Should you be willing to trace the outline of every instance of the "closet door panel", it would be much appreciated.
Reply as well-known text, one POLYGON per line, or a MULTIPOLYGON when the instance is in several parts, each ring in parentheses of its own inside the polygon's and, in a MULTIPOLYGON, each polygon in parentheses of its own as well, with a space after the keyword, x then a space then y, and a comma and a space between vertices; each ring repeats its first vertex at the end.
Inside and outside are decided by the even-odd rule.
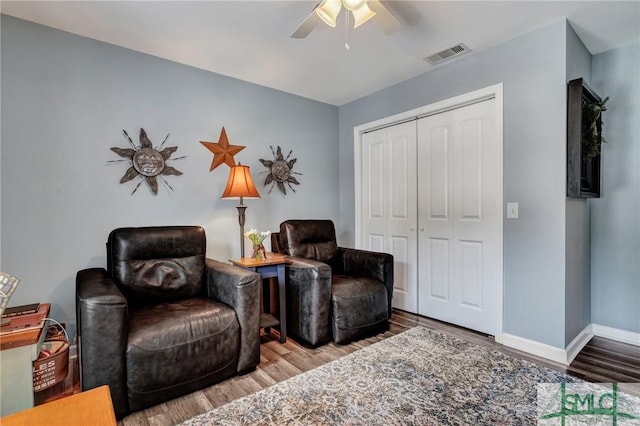
POLYGON ((386 168, 385 164, 387 147, 386 140, 386 132, 380 131, 364 134, 362 141, 362 171, 363 175, 362 200, 362 247, 367 250, 378 251, 385 251, 386 229, 385 190, 386 168))
POLYGON ((385 250, 385 243, 384 245, 385 236, 382 234, 378 234, 370 233, 368 236, 369 240, 367 246, 369 250, 373 251, 384 252, 385 250))
POLYGON ((428 140, 430 145, 424 148, 428 151, 425 153, 429 162, 426 168, 421 168, 421 174, 423 174, 428 178, 429 186, 427 193, 430 198, 428 201, 428 215, 431 220, 444 219, 448 219, 449 211, 449 171, 448 173, 449 160, 448 127, 441 126, 431 130, 431 134, 428 140))
POLYGON ((431 164, 430 169, 419 168, 419 181, 424 187, 419 190, 419 310, 420 314, 491 334, 496 332, 500 313, 498 292, 501 266, 500 224, 502 219, 501 200, 501 146, 497 137, 495 107, 495 100, 489 100, 418 120, 418 158, 420 164, 431 164))
POLYGON ((363 134, 362 147, 362 163, 363 183, 362 194, 363 222, 364 240, 367 241, 370 234, 380 235, 384 235, 386 227, 385 207, 385 191, 384 184, 385 180, 386 136, 386 132, 380 131, 363 134))
POLYGON ((390 251, 394 256, 394 291, 393 306, 411 312, 417 312, 417 243, 416 230, 417 214, 416 189, 417 185, 416 156, 416 122, 408 122, 387 128, 389 179, 388 177, 387 195, 389 216, 387 223, 388 239, 390 251))
POLYGON ((453 176, 451 167, 453 151, 450 119, 447 114, 439 114, 418 120, 418 139, 417 154, 419 167, 418 176, 418 252, 419 256, 418 269, 418 313, 437 318, 440 312, 448 309, 453 297, 452 278, 453 245, 452 218, 453 176))
POLYGON ((425 279, 429 284, 427 289, 428 293, 428 298, 444 302, 448 302, 450 298, 449 260, 449 239, 429 238, 428 262, 423 269, 430 275, 425 279))
POLYGON ((460 139, 460 167, 459 171, 460 177, 460 199, 461 203, 459 212, 461 220, 469 220, 480 219, 481 215, 482 185, 482 121, 477 119, 471 119, 463 122, 459 125, 460 139))
POLYGON ((412 312, 416 312, 409 309, 416 304, 416 291, 415 274, 412 270, 416 268, 410 262, 415 262, 412 258, 412 254, 415 253, 415 247, 411 247, 409 238, 400 236, 395 236, 391 238, 391 250, 386 252, 393 253, 394 259, 394 298, 393 303, 394 307, 412 312))
POLYGON ((456 298, 460 304, 468 308, 475 309, 482 309, 483 304, 482 299, 483 292, 482 285, 482 261, 483 255, 481 242, 460 240, 458 243, 458 251, 457 256, 460 260, 459 263, 459 291, 456 298))
POLYGON ((411 312, 417 312, 417 295, 416 186, 416 122, 409 122, 363 134, 362 141, 362 188, 363 211, 362 225, 363 234, 362 248, 389 253, 394 256, 394 291, 393 306, 411 312))

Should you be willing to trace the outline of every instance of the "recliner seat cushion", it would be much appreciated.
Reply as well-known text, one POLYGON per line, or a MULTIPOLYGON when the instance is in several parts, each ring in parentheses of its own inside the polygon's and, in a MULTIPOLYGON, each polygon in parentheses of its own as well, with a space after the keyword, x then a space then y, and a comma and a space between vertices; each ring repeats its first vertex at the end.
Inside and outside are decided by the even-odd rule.
POLYGON ((387 292, 386 288, 380 281, 371 278, 334 275, 332 279, 332 304, 333 326, 333 335, 335 343, 346 343, 369 335, 387 324, 388 314, 387 292))
POLYGON ((128 395, 131 411, 137 411, 161 402, 215 383, 233 375, 236 371, 240 341, 239 336, 239 325, 234 310, 225 304, 210 299, 196 298, 181 301, 135 308, 130 311, 129 332, 126 353, 126 366, 128 395))

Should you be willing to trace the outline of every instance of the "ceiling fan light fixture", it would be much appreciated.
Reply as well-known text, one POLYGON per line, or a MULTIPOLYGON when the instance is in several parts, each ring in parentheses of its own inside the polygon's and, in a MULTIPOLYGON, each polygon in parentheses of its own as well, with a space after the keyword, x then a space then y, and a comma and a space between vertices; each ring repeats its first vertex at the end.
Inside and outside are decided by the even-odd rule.
POLYGON ((316 14, 328 25, 332 27, 336 27, 336 20, 338 15, 341 10, 342 5, 341 0, 323 0, 321 4, 315 9, 316 14))
POLYGON ((370 9, 366 3, 359 9, 352 11, 354 19, 354 29, 358 27, 363 24, 376 15, 376 13, 370 9))
POLYGON ((359 10, 364 7, 368 8, 366 4, 367 0, 342 0, 342 3, 347 10, 351 11, 355 11, 359 10))
POLYGON ((387 36, 398 30, 400 23, 396 17, 386 7, 380 0, 315 0, 318 2, 313 9, 291 34, 290 38, 301 39, 306 38, 311 31, 323 22, 332 27, 336 27, 338 18, 344 6, 345 10, 345 38, 348 38, 348 30, 351 25, 350 21, 352 17, 354 21, 353 28, 357 28, 370 20, 374 21, 387 36))

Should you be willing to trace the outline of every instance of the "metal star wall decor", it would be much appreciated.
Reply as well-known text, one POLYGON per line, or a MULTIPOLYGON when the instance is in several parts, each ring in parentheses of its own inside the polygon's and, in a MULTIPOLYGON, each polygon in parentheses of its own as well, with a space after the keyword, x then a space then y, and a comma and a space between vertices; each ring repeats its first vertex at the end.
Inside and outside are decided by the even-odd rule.
POLYGON ((270 170, 262 173, 268 173, 264 182, 264 186, 271 184, 269 191, 269 195, 276 184, 280 191, 285 195, 287 194, 285 184, 294 192, 296 192, 291 184, 300 185, 299 181, 292 175, 302 175, 302 173, 296 172, 293 171, 293 167, 297 161, 297 157, 290 160, 292 153, 291 149, 286 158, 284 158, 280 146, 277 146, 277 150, 275 153, 272 146, 270 146, 274 159, 273 161, 269 160, 259 159, 262 164, 270 170))
POLYGON ((227 136, 225 128, 223 126, 218 142, 216 143, 205 141, 200 141, 204 146, 214 154, 214 157, 211 164, 210 171, 212 171, 217 167, 224 163, 231 167, 235 166, 235 159, 232 157, 246 147, 244 146, 230 145, 227 136))
MULTIPOLYGON (((159 147, 154 148, 144 129, 140 128, 140 146, 135 145, 125 130, 122 131, 132 148, 124 148, 112 147, 111 150, 122 157, 126 157, 130 161, 131 165, 122 177, 120 181, 121 184, 137 178, 140 180, 131 193, 132 196, 137 190, 144 180, 146 181, 154 195, 157 195, 158 187, 157 178, 172 192, 173 188, 161 175, 182 175, 182 172, 166 164, 170 159, 171 156, 179 147, 168 147, 160 150, 168 139, 169 133, 159 147)), ((116 163, 128 160, 110 160, 109 163, 116 163)), ((174 160, 183 159, 185 156, 172 159, 174 160)))

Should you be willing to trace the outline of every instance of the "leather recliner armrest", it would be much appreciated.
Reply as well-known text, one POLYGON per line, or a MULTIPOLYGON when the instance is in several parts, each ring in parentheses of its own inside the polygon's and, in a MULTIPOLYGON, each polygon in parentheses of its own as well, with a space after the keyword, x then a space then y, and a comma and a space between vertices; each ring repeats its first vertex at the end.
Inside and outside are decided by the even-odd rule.
POLYGON ((388 297, 388 308, 389 318, 391 315, 393 291, 394 267, 393 256, 390 254, 350 248, 339 247, 339 255, 341 259, 341 265, 345 274, 351 276, 362 276, 376 279, 382 282, 387 289, 388 297))
POLYGON ((307 258, 288 256, 286 268, 287 288, 287 332, 306 341, 314 347, 330 341, 332 337, 330 324, 331 318, 331 267, 325 263, 307 258))
POLYGON ((206 259, 207 275, 207 296, 229 305, 235 310, 241 328, 240 349, 237 371, 242 372, 255 368, 260 362, 260 274, 248 270, 211 259, 206 259))
POLYGON ((82 390, 88 390, 105 384, 109 385, 116 416, 120 418, 128 412, 126 381, 126 363, 125 356, 128 328, 128 318, 127 301, 105 269, 101 268, 94 268, 78 271, 76 278, 76 315, 82 390))

